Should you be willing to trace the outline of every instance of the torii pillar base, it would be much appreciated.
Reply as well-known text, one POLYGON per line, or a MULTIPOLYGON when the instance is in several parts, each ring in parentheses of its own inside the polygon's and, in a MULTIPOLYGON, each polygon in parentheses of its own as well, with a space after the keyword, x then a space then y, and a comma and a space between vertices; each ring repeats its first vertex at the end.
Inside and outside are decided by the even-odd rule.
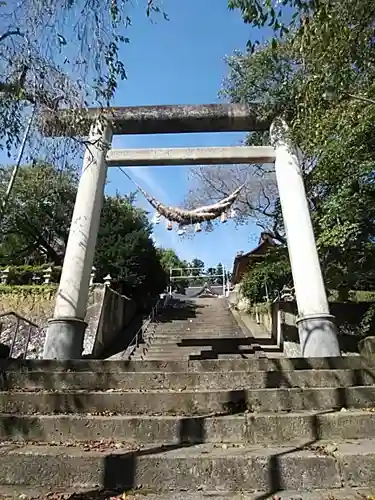
POLYGON ((307 357, 311 358, 324 357, 340 356, 340 351, 338 346, 337 329, 334 316, 327 314, 313 314, 298 318, 296 322, 300 341, 301 351, 302 357, 307 357))
POLYGON ((84 336, 87 325, 86 321, 76 318, 56 318, 50 320, 48 324, 48 331, 49 341, 46 345, 44 351, 43 359, 79 359, 82 357, 84 336))

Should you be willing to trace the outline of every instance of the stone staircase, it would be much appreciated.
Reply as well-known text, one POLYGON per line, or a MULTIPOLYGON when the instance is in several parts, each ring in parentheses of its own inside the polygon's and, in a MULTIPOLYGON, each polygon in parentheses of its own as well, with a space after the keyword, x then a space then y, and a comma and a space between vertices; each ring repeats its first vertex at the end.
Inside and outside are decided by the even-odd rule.
POLYGON ((251 359, 112 361, 84 360, 67 362, 26 360, 8 360, 1 365, 0 418, 0 498, 61 498, 49 492, 64 492, 66 500, 71 492, 86 491, 79 499, 105 499, 126 492, 121 498, 150 500, 247 499, 263 499, 280 494, 281 498, 324 499, 364 498, 375 491, 375 369, 359 357, 332 359, 251 359))
POLYGON ((254 355, 253 339, 249 334, 245 334, 235 320, 225 299, 213 298, 201 298, 185 300, 172 300, 160 316, 152 334, 148 338, 147 343, 143 344, 132 356, 132 360, 176 360, 211 359, 225 359, 246 358, 254 355))

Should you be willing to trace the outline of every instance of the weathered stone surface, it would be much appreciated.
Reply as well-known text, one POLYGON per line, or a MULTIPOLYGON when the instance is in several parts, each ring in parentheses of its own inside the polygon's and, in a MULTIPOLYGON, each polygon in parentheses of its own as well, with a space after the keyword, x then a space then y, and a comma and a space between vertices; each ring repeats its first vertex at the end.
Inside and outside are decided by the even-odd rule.
MULTIPOLYGON (((18 331, 13 348, 12 357, 16 358, 20 356, 24 356, 27 345, 27 358, 31 359, 41 359, 45 340, 48 321, 53 315, 56 287, 52 286, 35 294, 25 295, 8 293, 0 295, 0 313, 6 313, 9 311, 15 311, 30 321, 35 325, 30 329, 30 324, 22 320, 20 321, 18 331)), ((97 334, 97 329, 102 303, 104 292, 104 287, 99 285, 92 288, 89 294, 86 321, 88 325, 85 333, 83 354, 91 354, 97 334)), ((13 341, 17 321, 15 317, 11 315, 6 315, 1 319, 2 327, 0 334, 0 341, 6 345, 11 346, 13 341)))
MULTIPOLYGON (((288 447, 237 447, 225 448, 208 445, 201 445, 174 449, 146 448, 136 452, 125 449, 93 451, 85 451, 80 447, 49 447, 28 445, 18 447, 4 446, 2 453, 6 454, 6 460, 1 460, 0 477, 0 484, 8 485, 12 483, 55 487, 60 485, 81 487, 96 486, 133 488, 139 486, 146 488, 159 488, 164 491, 177 490, 267 491, 277 491, 281 489, 337 488, 342 485, 338 461, 335 457, 313 450, 288 447)), ((369 483, 360 485, 368 487, 369 483)))
POLYGON ((370 336, 363 339, 358 343, 358 348, 361 355, 372 360, 375 360, 375 336, 370 336))
POLYGON ((354 487, 366 487, 375 486, 375 452, 374 441, 359 441, 355 444, 347 443, 335 445, 324 442, 317 442, 299 447, 281 447, 237 446, 229 447, 202 445, 188 447, 144 448, 138 451, 119 448, 102 449, 98 450, 89 446, 42 446, 28 445, 24 446, 4 445, 1 449, 0 483, 5 485, 16 484, 57 487, 63 484, 67 487, 81 487, 96 486, 132 488, 136 487, 153 488, 157 485, 162 490, 214 490, 235 491, 241 489, 247 491, 278 491, 284 489, 337 488, 341 486, 354 487))
POLYGON ((250 414, 218 416, 177 417, 167 416, 139 416, 65 415, 0 415, 0 440, 52 442, 103 440, 143 445, 148 444, 215 443, 281 444, 306 442, 318 439, 331 439, 335 440, 375 438, 375 414, 369 411, 353 410, 343 412, 339 411, 331 413, 305 412, 278 414, 250 414))
POLYGON ((187 372, 114 372, 110 374, 101 371, 93 372, 45 371, 10 371, 2 381, 0 378, 0 389, 19 389, 32 391, 45 389, 52 390, 114 390, 129 391, 144 390, 173 390, 177 391, 196 390, 224 390, 280 388, 293 388, 336 387, 339 383, 340 387, 365 386, 375 384, 375 371, 367 369, 349 370, 351 369, 323 370, 301 370, 281 372, 277 371, 187 372))
POLYGON ((348 486, 353 487, 367 483, 369 485, 375 484, 375 469, 374 442, 369 440, 355 440, 357 441, 342 444, 339 449, 339 456, 342 467, 344 481, 348 486))
POLYGON ((294 498, 312 499, 327 498, 327 488, 337 488, 337 498, 353 498, 350 488, 375 488, 375 363, 364 357, 317 359, 254 358, 264 354, 264 347, 250 343, 254 350, 252 359, 242 359, 242 348, 247 349, 246 335, 235 330, 222 302, 206 324, 207 331, 201 329, 198 313, 184 332, 176 319, 175 330, 154 337, 154 356, 160 356, 159 361, 74 361, 0 360, 1 381, 0 404, 0 497, 10 489, 26 494, 33 490, 64 490, 116 488, 154 495, 154 500, 175 500, 269 498, 281 491, 280 498, 289 498, 284 489, 299 492, 294 498), (216 342, 216 354, 229 359, 167 361, 179 349, 185 349, 187 358, 191 357, 191 348, 200 351, 216 342), (240 354, 236 359, 230 359, 233 343, 240 354))
POLYGON ((270 123, 259 118, 257 111, 257 105, 235 104, 203 104, 201 105, 165 105, 113 107, 104 110, 97 108, 89 108, 80 112, 82 117, 79 132, 75 128, 71 111, 57 113, 43 113, 45 123, 43 129, 44 135, 59 135, 72 134, 87 135, 91 122, 102 114, 112 125, 114 134, 154 134, 196 132, 250 131, 255 130, 268 130, 270 123))
POLYGON ((347 369, 375 369, 375 364, 361 357, 352 356, 338 358, 317 358, 313 359, 303 358, 283 358, 216 360, 197 360, 169 362, 164 360, 152 361, 130 361, 124 360, 118 361, 88 360, 90 359, 65 361, 51 360, 0 360, 0 369, 7 372, 14 371, 68 371, 104 373, 149 372, 186 372, 245 371, 249 372, 258 371, 278 371, 282 372, 294 370, 347 369))
MULTIPOLYGON (((131 490, 126 493, 126 500, 259 500, 260 492, 239 492, 237 493, 225 491, 211 491, 191 493, 183 491, 156 493, 157 489, 145 489, 141 488, 137 490, 131 490)), ((330 499, 351 500, 357 500, 371 497, 372 490, 368 488, 341 488, 339 489, 321 489, 314 491, 305 490, 293 491, 275 491, 262 494, 261 498, 265 500, 273 500, 277 497, 283 500, 325 500, 330 499)), ((2 499, 7 500, 43 500, 50 495, 50 489, 32 488, 18 488, 2 487, 2 499)), ((92 488, 66 489, 64 487, 64 491, 60 490, 61 500, 65 499, 71 495, 80 493, 80 500, 90 500, 90 495, 102 493, 100 499, 107 500, 120 500, 123 494, 122 490, 113 491, 100 489, 96 489, 94 494, 92 488)))
POLYGON ((284 341, 283 344, 283 351, 284 355, 288 358, 300 358, 301 356, 301 347, 299 343, 299 342, 284 341))
POLYGON ((332 388, 315 388, 303 389, 299 388, 220 391, 183 391, 115 392, 111 391, 101 392, 73 391, 61 392, 20 392, 0 393, 0 412, 7 413, 14 413, 18 412, 30 414, 37 413, 45 414, 52 413, 99 413, 108 412, 120 414, 151 414, 192 415, 208 413, 232 414, 246 411, 257 412, 295 411, 305 409, 327 410, 345 408, 372 408, 375 400, 375 386, 364 387, 332 388))
POLYGON ((183 166, 190 165, 222 165, 227 164, 232 165, 257 163, 255 164, 269 163, 273 163, 275 159, 275 150, 270 146, 229 146, 223 147, 217 146, 215 147, 160 148, 124 149, 110 149, 107 154, 106 161, 108 166, 168 166, 179 165, 183 166))
MULTIPOLYGON (((126 493, 126 500, 259 500, 260 493, 220 491, 209 491, 192 493, 184 491, 175 491, 172 493, 165 492, 157 493, 157 488, 147 489, 141 488, 137 490, 131 490, 126 493)), ((295 491, 287 490, 269 492, 262 494, 261 498, 265 500, 273 500, 277 497, 283 500, 325 500, 330 499, 351 500, 356 500, 368 498, 372 496, 372 490, 368 488, 341 488, 339 489, 320 489, 315 491, 303 490, 295 491)), ((32 488, 23 488, 6 487, 2 487, 2 499, 7 500, 43 500, 50 496, 50 489, 32 488)), ((97 489, 93 492, 92 488, 73 488, 60 490, 61 500, 68 498, 70 494, 81 495, 80 500, 90 500, 90 495, 101 493, 101 499, 106 500, 120 500, 124 492, 120 489, 116 491, 97 489)))

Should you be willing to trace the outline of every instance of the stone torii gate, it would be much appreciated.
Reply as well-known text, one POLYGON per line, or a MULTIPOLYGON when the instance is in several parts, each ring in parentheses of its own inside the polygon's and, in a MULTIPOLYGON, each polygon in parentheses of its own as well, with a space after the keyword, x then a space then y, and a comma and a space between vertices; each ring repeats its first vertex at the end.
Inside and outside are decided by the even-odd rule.
MULTIPOLYGON (((60 282, 57 294, 53 318, 49 322, 43 355, 44 359, 79 359, 82 354, 90 276, 93 262, 107 171, 107 166, 151 166, 274 163, 294 283, 299 316, 297 323, 303 357, 336 357, 340 354, 334 317, 330 313, 318 256, 299 160, 299 153, 290 140, 287 125, 281 119, 277 119, 271 124, 257 118, 257 105, 210 104, 203 105, 149 106, 82 110, 86 125, 79 135, 89 134, 88 143, 84 158, 60 282), (270 126, 271 146, 247 147, 223 147, 111 150, 112 135, 117 134, 149 134, 268 130, 270 126)), ((72 128, 70 111, 65 111, 46 117, 48 136, 60 136, 68 133, 78 134, 72 128)))

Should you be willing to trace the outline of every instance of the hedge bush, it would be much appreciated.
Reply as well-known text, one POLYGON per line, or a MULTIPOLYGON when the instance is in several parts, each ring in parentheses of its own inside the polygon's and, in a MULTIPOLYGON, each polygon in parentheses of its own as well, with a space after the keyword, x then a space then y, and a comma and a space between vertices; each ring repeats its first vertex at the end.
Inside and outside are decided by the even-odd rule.
POLYGON ((21 295, 37 295, 51 293, 55 294, 58 284, 40 285, 0 285, 0 294, 21 295))

